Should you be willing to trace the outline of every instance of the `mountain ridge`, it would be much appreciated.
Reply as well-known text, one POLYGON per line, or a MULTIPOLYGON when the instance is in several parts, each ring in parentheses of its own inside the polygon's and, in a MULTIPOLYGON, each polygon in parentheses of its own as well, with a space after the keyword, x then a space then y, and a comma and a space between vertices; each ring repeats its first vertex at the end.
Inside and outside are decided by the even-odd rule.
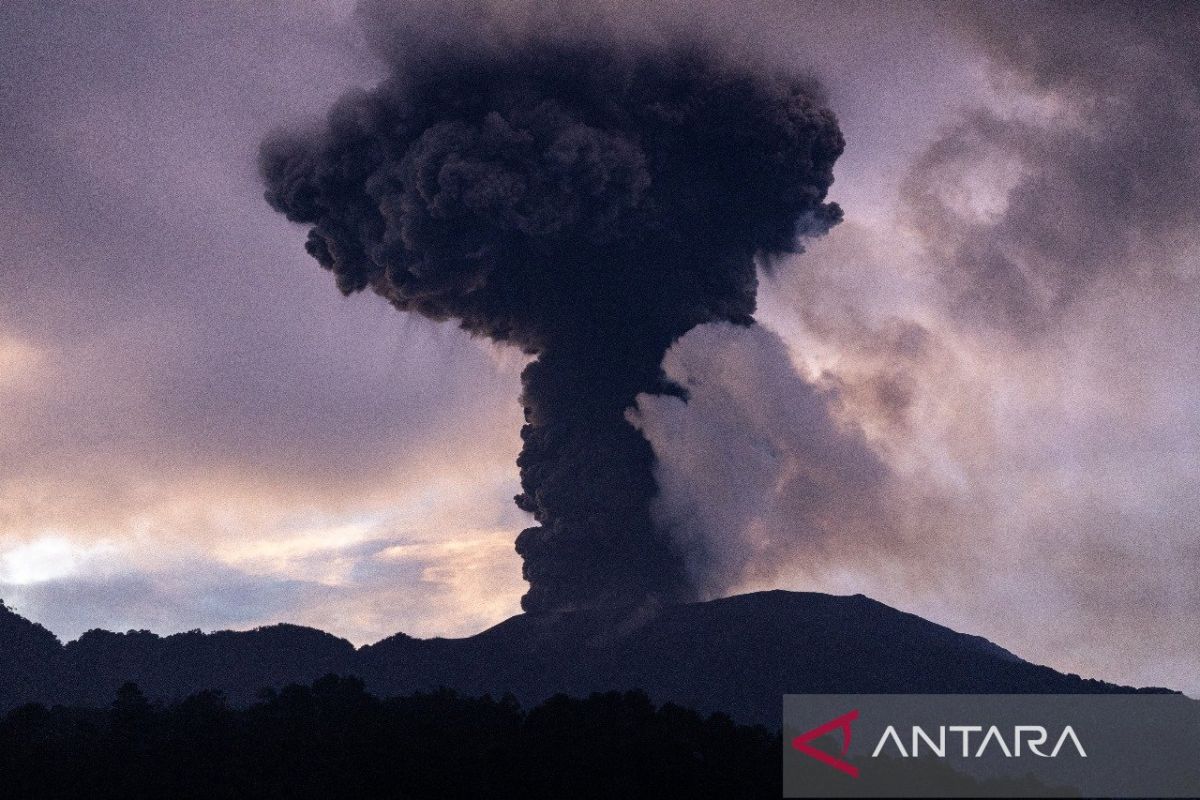
POLYGON ((151 699, 170 701, 207 688, 222 691, 235 705, 253 702, 261 689, 311 681, 330 673, 358 675, 376 695, 393 695, 445 687, 467 695, 512 694, 523 703, 537 703, 559 692, 580 697, 596 691, 642 689, 657 702, 672 702, 706 712, 721 711, 743 721, 777 724, 782 693, 1061 693, 1165 692, 1159 688, 1137 689, 1063 673, 1027 661, 983 637, 961 633, 858 594, 845 596, 772 590, 689 604, 520 614, 468 637, 417 639, 402 632, 357 649, 348 641, 316 629, 284 623, 244 631, 188 632, 160 636, 146 631, 116 633, 95 629, 64 645, 46 629, 0 605, 0 710, 31 701, 90 706, 108 705, 120 685, 132 680, 151 699))

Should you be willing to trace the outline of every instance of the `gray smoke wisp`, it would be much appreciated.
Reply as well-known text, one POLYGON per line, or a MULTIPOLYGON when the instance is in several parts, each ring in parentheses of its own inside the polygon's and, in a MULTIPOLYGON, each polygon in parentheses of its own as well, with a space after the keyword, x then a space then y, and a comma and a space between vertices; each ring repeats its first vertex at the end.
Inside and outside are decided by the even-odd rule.
POLYGON ((455 322, 472 334, 511 344, 536 357, 522 373, 523 430, 518 505, 538 522, 516 538, 529 588, 521 603, 529 611, 692 598, 698 591, 672 536, 650 514, 656 486, 652 448, 625 417, 638 395, 685 394, 662 374, 663 354, 684 333, 707 321, 751 325, 756 302, 756 261, 797 251, 802 237, 820 235, 840 220, 841 210, 825 199, 844 140, 810 79, 749 68, 695 44, 620 46, 602 39, 530 39, 507 47, 427 47, 394 62, 391 74, 373 88, 344 94, 318 131, 276 133, 261 145, 260 164, 269 204, 308 229, 307 250, 347 294, 370 289, 403 311, 455 322))
POLYGON ((928 242, 930 264, 946 291, 951 310, 965 326, 1009 333, 1026 343, 1060 330, 1075 308, 1141 286, 1174 298, 1195 283, 1194 256, 1183 252, 1200 209, 1196 188, 1200 173, 1200 4, 1149 1, 1141 3, 1079 2, 963 3, 948 18, 986 54, 1003 96, 1020 95, 1022 103, 1002 113, 986 106, 970 110, 914 163, 903 193, 909 221, 928 242), (972 185, 984 187, 982 208, 964 208, 958 197, 978 192, 972 185))

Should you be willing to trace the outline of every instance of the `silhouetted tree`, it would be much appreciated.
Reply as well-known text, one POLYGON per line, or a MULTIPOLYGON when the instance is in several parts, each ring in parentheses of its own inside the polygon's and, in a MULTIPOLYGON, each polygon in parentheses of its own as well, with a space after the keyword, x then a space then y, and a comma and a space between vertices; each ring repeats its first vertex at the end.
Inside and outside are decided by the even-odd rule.
POLYGON ((27 705, 12 710, 0 724, 0 796, 117 798, 370 797, 431 798, 515 796, 532 798, 667 797, 778 797, 780 737, 760 727, 737 726, 721 714, 707 718, 676 706, 655 707, 642 692, 596 694, 581 700, 559 695, 526 713, 511 696, 468 698, 446 690, 381 700, 368 693, 359 679, 329 675, 308 686, 293 685, 263 693, 259 702, 245 709, 232 708, 219 692, 205 691, 168 706, 149 702, 133 682, 123 685, 108 710, 27 705))

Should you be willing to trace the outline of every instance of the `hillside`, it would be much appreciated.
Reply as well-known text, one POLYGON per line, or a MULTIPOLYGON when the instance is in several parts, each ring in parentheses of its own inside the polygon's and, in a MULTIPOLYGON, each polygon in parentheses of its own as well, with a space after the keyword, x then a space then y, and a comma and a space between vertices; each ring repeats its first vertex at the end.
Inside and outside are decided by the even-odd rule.
POLYGON ((595 691, 642 689, 657 703, 672 702, 704 712, 723 711, 742 721, 777 724, 782 694, 834 692, 877 693, 1104 693, 1136 690, 1065 674, 1023 660, 983 638, 959 633, 864 597, 769 591, 700 603, 635 610, 593 610, 516 616, 469 638, 421 640, 400 634, 356 650, 348 641, 308 628, 281 624, 245 632, 185 633, 162 637, 147 632, 113 633, 95 630, 64 646, 44 629, 6 610, 0 613, 0 699, 6 708, 27 700, 106 706, 123 683, 133 681, 151 699, 177 700, 202 689, 220 689, 234 704, 249 704, 261 688, 311 682, 328 672, 361 676, 371 691, 384 697, 446 686, 467 695, 512 693, 521 703, 535 704, 559 692, 581 697, 595 691))

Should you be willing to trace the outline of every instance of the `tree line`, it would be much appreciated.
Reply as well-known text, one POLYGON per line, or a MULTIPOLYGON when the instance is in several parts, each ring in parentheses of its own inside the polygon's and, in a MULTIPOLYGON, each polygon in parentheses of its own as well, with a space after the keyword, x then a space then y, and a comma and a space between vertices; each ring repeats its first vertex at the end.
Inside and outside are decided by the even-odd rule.
POLYGON ((722 714, 707 716, 670 704, 656 708, 643 692, 610 692, 579 699, 560 695, 526 711, 512 696, 468 698, 448 690, 384 699, 369 694, 358 678, 330 675, 311 684, 264 691, 250 707, 234 708, 220 692, 204 691, 170 704, 150 703, 134 683, 124 685, 109 708, 80 708, 31 704, 12 709, 0 722, 0 797, 168 798, 373 798, 523 797, 528 798, 690 797, 703 798, 777 797, 781 795, 780 735, 758 726, 738 725, 722 714))

